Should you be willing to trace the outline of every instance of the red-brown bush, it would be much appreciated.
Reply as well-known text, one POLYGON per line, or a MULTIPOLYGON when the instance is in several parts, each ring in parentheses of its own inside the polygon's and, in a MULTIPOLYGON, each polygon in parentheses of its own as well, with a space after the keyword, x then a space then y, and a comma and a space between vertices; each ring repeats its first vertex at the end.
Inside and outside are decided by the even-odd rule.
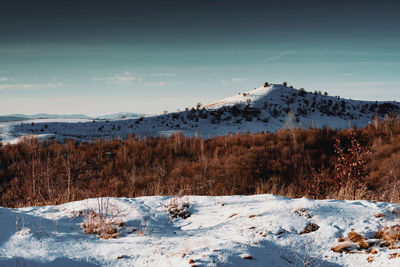
MULTIPOLYGON (((56 204, 93 197, 108 196, 133 197, 147 195, 170 195, 183 194, 216 195, 270 193, 294 197, 306 196, 316 198, 360 198, 372 200, 391 201, 399 201, 398 180, 400 176, 400 123, 391 119, 390 123, 379 122, 364 128, 355 130, 309 129, 294 129, 282 130, 275 133, 237 134, 217 137, 205 140, 201 138, 187 137, 179 133, 168 137, 149 137, 145 140, 131 137, 126 140, 95 140, 90 143, 80 143, 70 140, 64 143, 50 142, 40 142, 35 139, 26 139, 18 144, 0 146, 0 205, 11 207, 34 205, 56 204), (338 176, 338 156, 335 152, 335 144, 338 139, 345 150, 351 146, 350 134, 362 149, 371 151, 364 158, 360 167, 363 175, 356 175, 357 185, 356 189, 342 190, 348 183, 339 184, 332 181, 338 176)), ((347 172, 352 178, 357 172, 347 172)))

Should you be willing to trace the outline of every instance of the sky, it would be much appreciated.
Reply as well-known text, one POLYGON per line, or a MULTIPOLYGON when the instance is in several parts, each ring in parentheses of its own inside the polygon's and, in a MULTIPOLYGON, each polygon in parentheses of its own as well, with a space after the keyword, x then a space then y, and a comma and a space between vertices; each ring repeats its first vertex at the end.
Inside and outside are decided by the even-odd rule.
POLYGON ((369 100, 400 100, 400 20, 398 16, 400 2, 384 0, 375 1, 287 0, 272 1, 232 0, 184 0, 180 1, 148 0, 144 1, 62 0, 2 0, 0 4, 0 115, 18 113, 33 114, 37 113, 101 115, 122 112, 159 113, 195 106, 198 102, 205 104, 262 86, 264 82, 279 83, 285 81, 297 88, 304 88, 309 91, 318 90, 347 98, 369 100))

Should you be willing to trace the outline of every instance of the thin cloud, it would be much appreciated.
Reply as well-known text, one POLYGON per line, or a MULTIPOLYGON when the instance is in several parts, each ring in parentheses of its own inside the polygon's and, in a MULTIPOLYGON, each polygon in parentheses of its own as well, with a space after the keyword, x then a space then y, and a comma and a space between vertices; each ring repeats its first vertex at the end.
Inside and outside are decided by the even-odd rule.
POLYGON ((331 53, 342 55, 355 56, 374 56, 393 57, 400 57, 400 53, 394 52, 373 52, 347 51, 341 51, 331 52, 330 50, 330 54, 331 53))
POLYGON ((154 87, 159 86, 163 86, 167 85, 163 82, 145 82, 144 85, 145 86, 154 87))
MULTIPOLYGON (((106 81, 110 83, 117 84, 123 84, 128 85, 132 83, 134 81, 138 80, 138 78, 134 76, 131 76, 126 74, 122 75, 116 74, 117 75, 106 77, 95 77, 91 79, 94 81, 106 81)), ((140 80, 141 82, 141 77, 140 80)))
POLYGON ((0 90, 6 90, 8 89, 13 90, 29 90, 36 89, 53 88, 60 87, 58 86, 63 86, 63 83, 48 83, 44 84, 1 84, 0 86, 0 90))
POLYGON ((0 77, 0 82, 8 82, 9 80, 9 78, 5 77, 0 77))
POLYGON ((151 74, 152 76, 161 77, 172 77, 176 76, 176 74, 170 73, 155 73, 151 74))
POLYGON ((126 76, 120 76, 118 75, 114 77, 110 77, 109 80, 112 80, 117 82, 118 83, 129 83, 136 80, 137 79, 136 77, 126 76))
POLYGON ((329 83, 329 85, 335 85, 352 86, 370 86, 387 85, 400 85, 400 82, 390 82, 378 81, 380 82, 374 81, 376 82, 352 82, 334 83, 329 83))
POLYGON ((128 76, 141 77, 148 76, 144 73, 134 73, 132 72, 126 71, 125 70, 124 75, 128 76))
POLYGON ((225 80, 221 80, 220 82, 225 85, 229 83, 225 80))
POLYGON ((288 51, 282 52, 276 55, 266 59, 265 60, 264 62, 269 62, 280 59, 281 58, 294 53, 296 52, 295 50, 292 50, 288 51))

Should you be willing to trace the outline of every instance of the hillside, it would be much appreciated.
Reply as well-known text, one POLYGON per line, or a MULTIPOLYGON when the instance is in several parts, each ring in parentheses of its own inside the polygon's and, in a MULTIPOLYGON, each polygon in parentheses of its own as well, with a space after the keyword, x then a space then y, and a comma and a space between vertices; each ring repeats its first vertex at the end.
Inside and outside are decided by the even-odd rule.
POLYGON ((31 120, 20 122, 6 122, 0 123, 0 142, 17 142, 22 136, 30 135, 61 140, 71 138, 83 141, 89 141, 95 138, 126 138, 130 133, 140 137, 166 135, 179 131, 189 136, 196 136, 211 137, 239 132, 274 132, 284 127, 300 127, 304 128, 315 127, 319 128, 326 127, 338 128, 361 127, 371 123, 376 114, 382 118, 387 114, 400 111, 400 103, 396 102, 376 101, 366 101, 352 100, 309 92, 279 85, 270 85, 243 93, 203 106, 199 106, 184 111, 150 116, 144 116, 134 119, 98 120, 69 120, 61 119, 31 120))
POLYGON ((222 196, 218 197, 192 196, 185 198, 157 197, 93 199, 72 202, 57 206, 29 207, 18 209, 0 208, 0 219, 2 230, 0 234, 0 266, 205 266, 400 266, 399 249, 388 248, 377 232, 393 225, 397 227, 398 217, 392 213, 398 209, 397 205, 384 202, 293 199, 271 195, 256 195, 254 196, 222 196), (109 239, 101 238, 95 234, 85 234, 82 224, 90 211, 97 211, 100 203, 108 207, 109 218, 115 215, 114 222, 118 223, 118 237, 109 239), (177 203, 176 207, 185 209, 191 215, 174 218, 168 212, 171 203, 177 203))

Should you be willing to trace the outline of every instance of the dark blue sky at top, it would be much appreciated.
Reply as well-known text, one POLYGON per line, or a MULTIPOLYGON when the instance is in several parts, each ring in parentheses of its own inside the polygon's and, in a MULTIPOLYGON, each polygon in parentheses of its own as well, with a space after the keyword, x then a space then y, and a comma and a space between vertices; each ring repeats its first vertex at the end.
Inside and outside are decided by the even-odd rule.
POLYGON ((164 109, 174 109, 192 105, 199 100, 207 102, 260 86, 264 80, 279 83, 285 80, 297 87, 305 87, 310 90, 320 90, 353 98, 370 99, 400 99, 400 20, 398 15, 400 8, 398 1, 235 1, 222 0, 202 1, 12 1, 5 0, 0 3, 0 105, 4 104, 0 114, 14 113, 19 103, 28 103, 21 112, 105 113, 119 111, 160 112, 164 109), (45 104, 63 102, 66 98, 79 100, 86 104, 86 109, 74 110, 68 106, 45 104), (105 109, 105 98, 113 100, 105 109), (150 100, 155 104, 143 105, 150 100))
POLYGON ((266 41, 275 42, 300 39, 304 41, 322 38, 332 39, 345 38, 368 41, 373 38, 398 39, 399 13, 400 4, 396 1, 290 1, 286 0, 272 1, 233 1, 225 0, 209 1, 205 0, 197 1, 94 1, 22 1, 15 0, 11 1, 2 1, 0 12, 1 22, 2 41, 13 44, 23 42, 112 43, 158 44, 157 42, 180 45, 194 43, 208 44, 234 41, 244 45, 250 41, 262 42, 266 41))

